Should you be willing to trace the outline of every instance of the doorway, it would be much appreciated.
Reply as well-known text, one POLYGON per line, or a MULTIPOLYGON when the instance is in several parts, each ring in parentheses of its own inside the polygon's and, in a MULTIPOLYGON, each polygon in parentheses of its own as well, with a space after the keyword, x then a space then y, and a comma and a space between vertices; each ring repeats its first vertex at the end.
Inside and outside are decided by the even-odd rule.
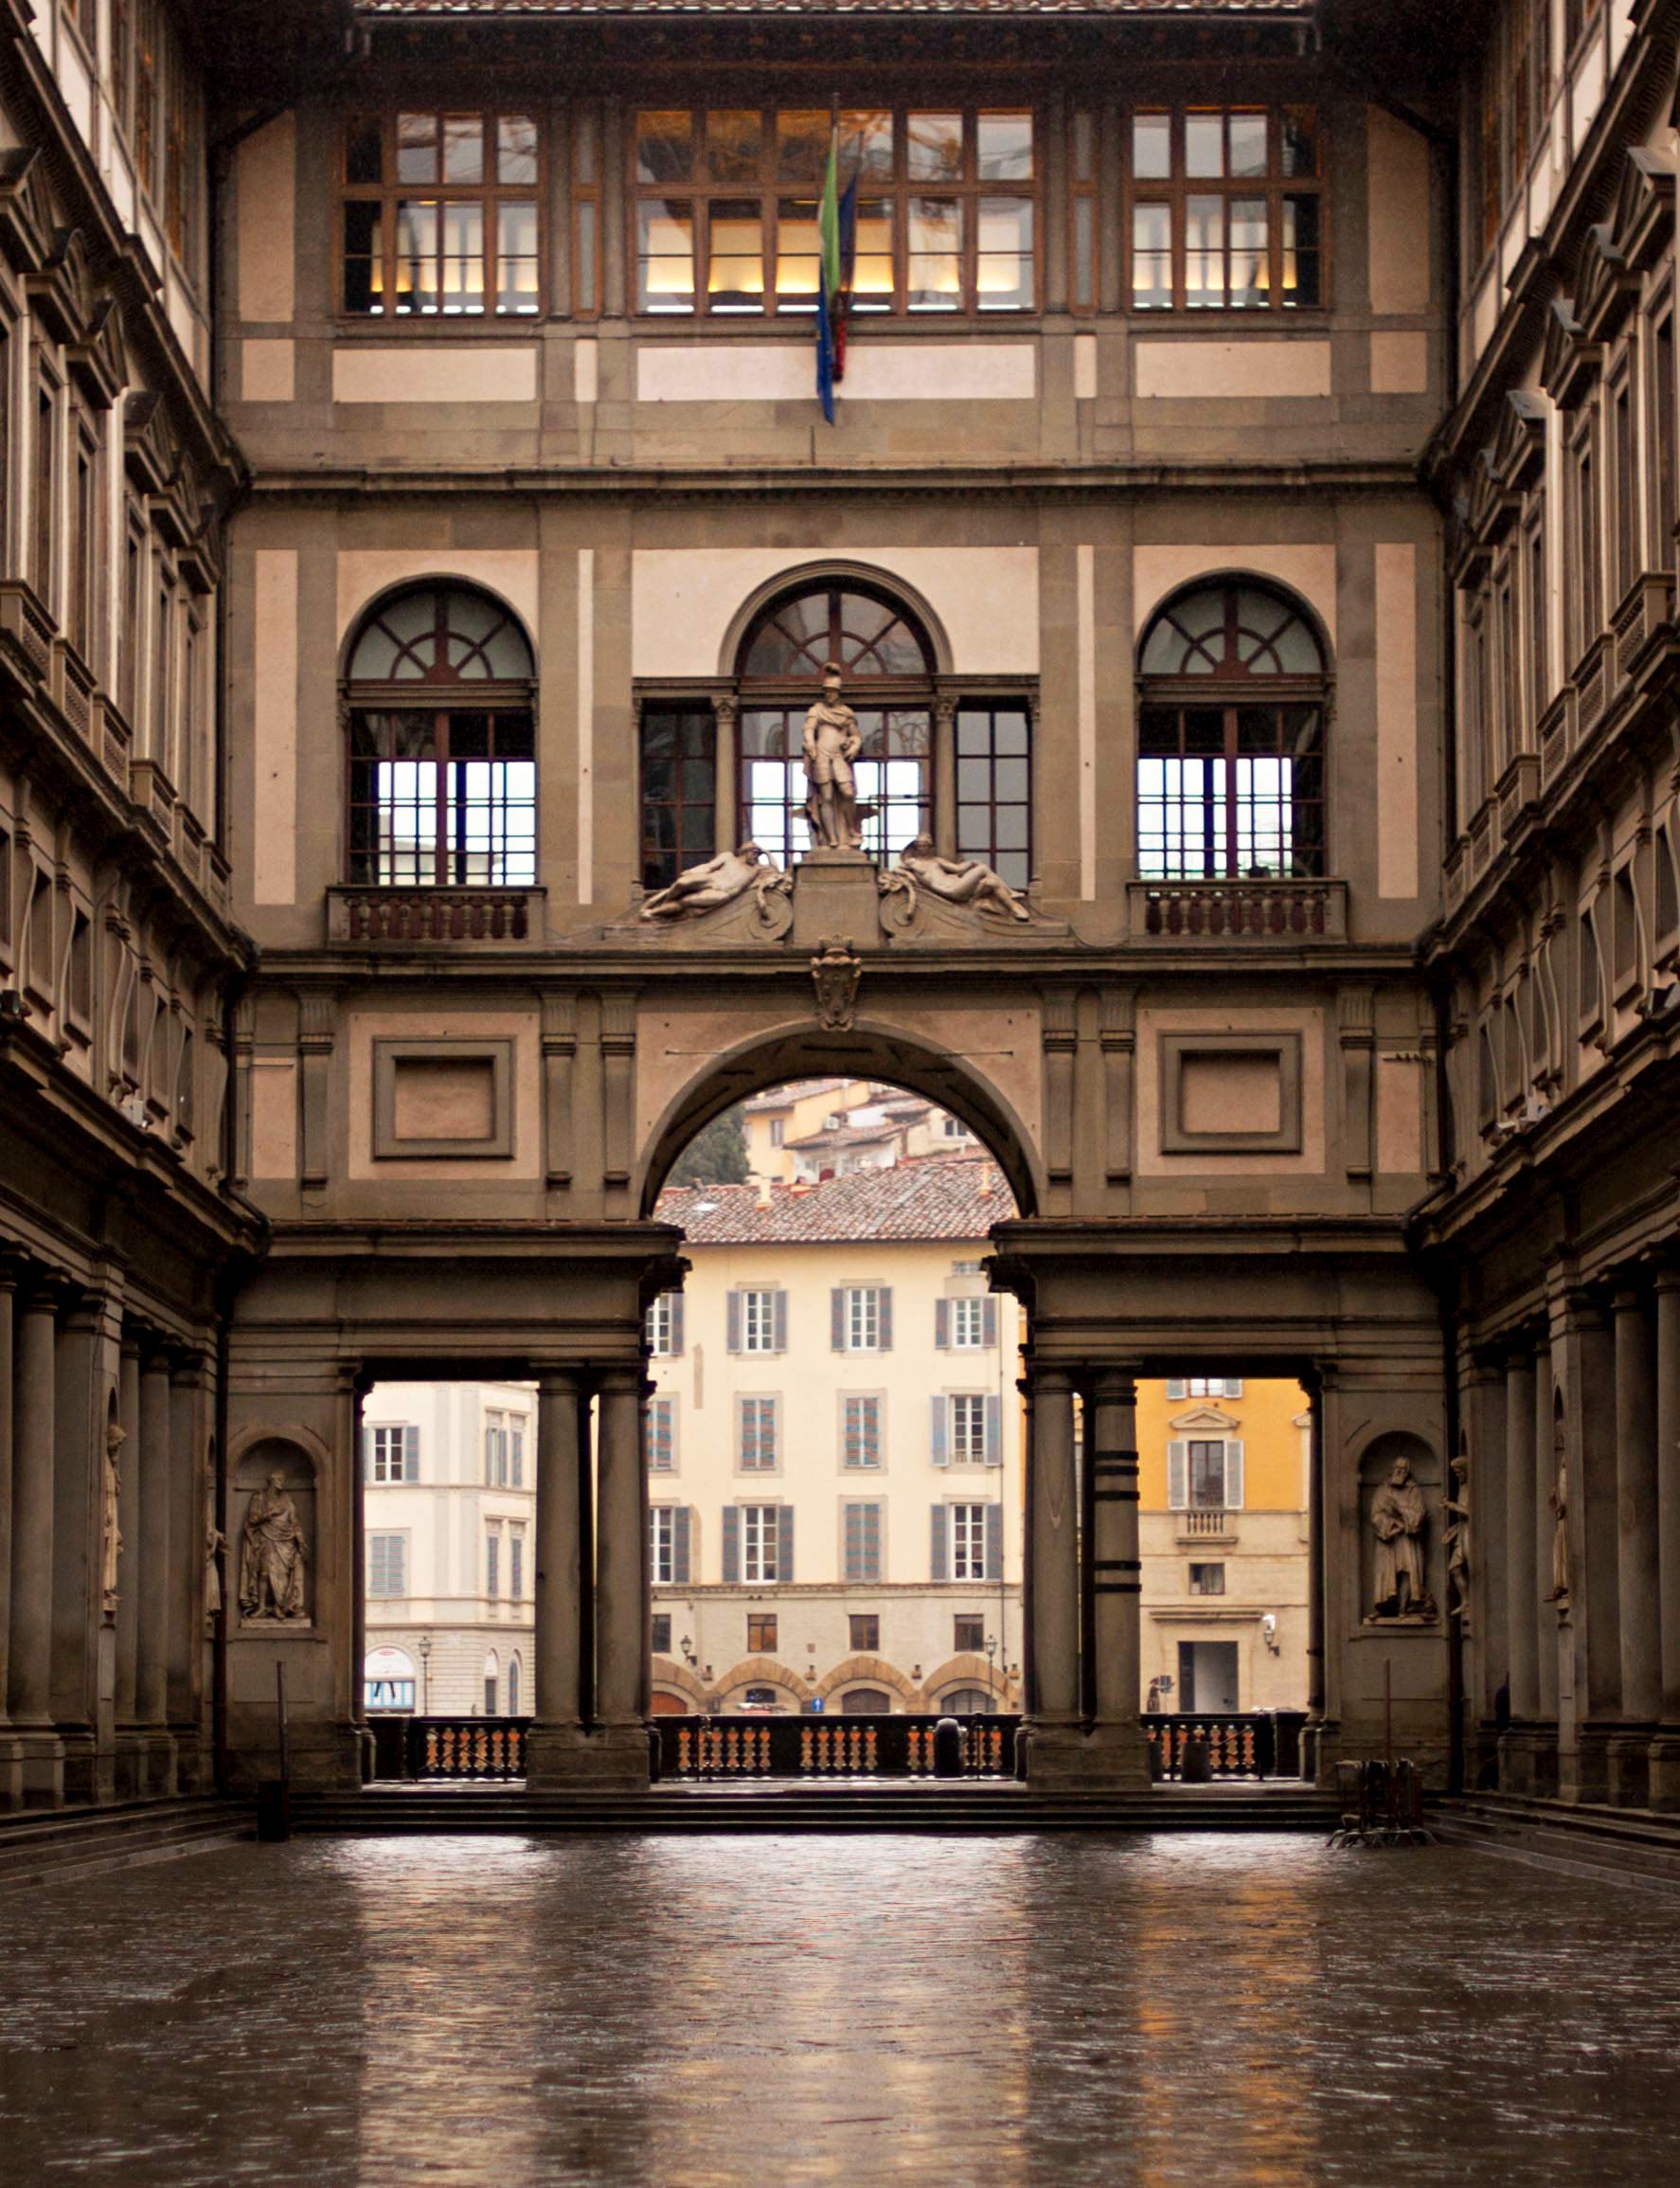
POLYGON ((1179 1709, 1184 1713, 1234 1713, 1239 1711, 1239 1647, 1235 1641, 1180 1641, 1178 1645, 1179 1709))

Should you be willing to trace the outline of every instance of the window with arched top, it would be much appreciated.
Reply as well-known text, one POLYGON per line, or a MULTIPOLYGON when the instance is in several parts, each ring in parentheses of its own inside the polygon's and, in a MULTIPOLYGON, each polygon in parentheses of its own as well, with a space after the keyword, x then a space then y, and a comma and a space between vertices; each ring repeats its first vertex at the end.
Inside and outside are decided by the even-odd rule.
POLYGON ((484 1713, 486 1716, 494 1716, 498 1713, 497 1707, 499 1677, 499 1663, 496 1652, 491 1649, 487 1654, 484 1663, 483 1675, 484 1690, 484 1713))
POLYGON ((1141 879, 1168 881, 1318 878, 1326 872, 1324 749, 1329 668, 1317 633, 1298 604, 1279 591, 1240 578, 1193 587, 1176 596, 1155 616, 1141 642, 1137 774, 1138 866, 1141 879))
POLYGON ((519 1659, 516 1655, 509 1661, 507 1676, 507 1714, 516 1717, 522 1713, 522 1666, 519 1659))
POLYGON ((387 598, 366 617, 348 654, 346 694, 349 726, 348 878, 354 885, 397 888, 529 888, 536 880, 536 768, 534 745, 534 660, 520 620, 491 595, 463 584, 412 586, 387 598))

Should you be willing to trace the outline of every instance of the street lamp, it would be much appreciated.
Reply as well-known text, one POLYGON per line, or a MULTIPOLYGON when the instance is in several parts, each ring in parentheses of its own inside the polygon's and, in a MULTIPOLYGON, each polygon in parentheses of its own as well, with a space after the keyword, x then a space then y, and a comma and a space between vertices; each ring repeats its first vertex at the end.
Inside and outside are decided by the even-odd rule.
POLYGON ((988 1634, 985 1639, 984 1647, 989 1668, 988 1684, 989 1710, 996 1714, 996 1692, 993 1682, 993 1663, 998 1646, 995 1635, 988 1634))
POLYGON ((421 1659, 422 1678, 422 1715, 429 1715, 429 1660, 433 1646, 431 1635, 422 1635, 418 1641, 418 1651, 421 1659))

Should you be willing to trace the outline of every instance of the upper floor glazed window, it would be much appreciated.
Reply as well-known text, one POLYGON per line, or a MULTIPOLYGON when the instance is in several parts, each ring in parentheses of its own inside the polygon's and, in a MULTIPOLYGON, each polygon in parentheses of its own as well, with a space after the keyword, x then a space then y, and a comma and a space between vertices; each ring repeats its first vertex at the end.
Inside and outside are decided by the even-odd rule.
POLYGON ((1142 644, 1137 778, 1138 874, 1147 880, 1316 878, 1325 874, 1324 722, 1328 668, 1319 639, 1297 605, 1281 593, 1242 579, 1199 586, 1170 601, 1151 625, 1142 644))
POLYGON ((346 314, 367 316, 533 315, 541 310, 542 151, 538 120, 520 112, 425 110, 357 115, 346 124, 342 152, 341 297, 346 314))
POLYGON ((346 693, 348 724, 348 878, 353 885, 531 888, 536 880, 536 775, 532 701, 534 667, 528 642, 517 620, 492 597, 464 586, 408 588, 387 599, 365 619, 349 655, 346 693))
MULTIPOLYGON (((818 207, 831 136, 827 111, 751 108, 641 110, 634 117, 632 156, 637 310, 648 314, 730 316, 812 313, 818 292, 818 207)), ((883 109, 844 112, 838 117, 840 188, 857 178, 852 311, 920 314, 1030 311, 1035 305, 1037 206, 1034 119, 1028 111, 883 109)))
MULTIPOLYGON (((1474 256, 1492 246, 1503 215, 1525 182, 1531 157, 1544 135, 1544 118, 1552 81, 1551 44, 1552 0, 1508 0, 1491 25, 1483 52, 1470 170, 1474 256)), ((1566 43, 1573 44, 1575 29, 1567 29, 1566 43)), ((1569 0, 1579 17, 1582 7, 1569 0)))
POLYGON ((1135 108, 1131 117, 1129 167, 1132 306, 1137 310, 1251 310, 1314 308, 1325 302, 1326 227, 1317 118, 1310 108, 1135 108))

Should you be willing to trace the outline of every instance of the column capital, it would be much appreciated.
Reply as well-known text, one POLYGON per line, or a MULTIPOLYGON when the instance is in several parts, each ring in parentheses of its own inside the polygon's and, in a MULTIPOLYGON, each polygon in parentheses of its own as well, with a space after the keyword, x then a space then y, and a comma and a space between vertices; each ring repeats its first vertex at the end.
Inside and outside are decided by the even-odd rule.
POLYGON ((1095 1403, 1127 1406, 1135 1403, 1139 1372, 1133 1364, 1119 1365, 1099 1363, 1088 1372, 1088 1385, 1095 1403))
POLYGON ((613 1396, 640 1396, 644 1379, 642 1368, 639 1363, 608 1364, 596 1371, 594 1380, 596 1393, 602 1398, 613 1396))
POLYGON ((1048 1362, 1036 1362, 1029 1359, 1019 1386, 1025 1395, 1031 1397, 1052 1394, 1072 1393, 1077 1381, 1077 1371, 1073 1365, 1048 1362))
POLYGON ((585 1394, 585 1376, 583 1372, 573 1366, 559 1366, 539 1364, 536 1369, 539 1401, 548 1396, 580 1398, 585 1394))

